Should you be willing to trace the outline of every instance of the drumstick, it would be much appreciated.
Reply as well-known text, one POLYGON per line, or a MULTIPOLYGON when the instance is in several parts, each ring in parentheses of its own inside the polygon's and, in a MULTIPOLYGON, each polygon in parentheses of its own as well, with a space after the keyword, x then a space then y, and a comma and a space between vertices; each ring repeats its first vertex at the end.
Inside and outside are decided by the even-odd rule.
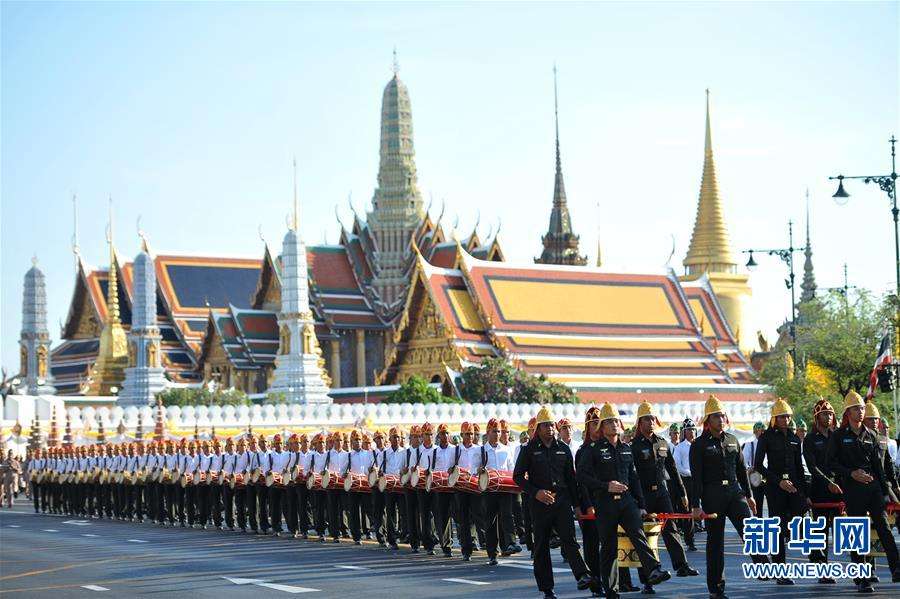
POLYGON ((813 502, 811 505, 812 508, 817 509, 840 509, 843 513, 845 510, 845 502, 818 502, 820 503, 813 502))
POLYGON ((900 503, 899 503, 893 502, 895 503, 891 503, 887 504, 886 509, 887 512, 900 512, 900 503))

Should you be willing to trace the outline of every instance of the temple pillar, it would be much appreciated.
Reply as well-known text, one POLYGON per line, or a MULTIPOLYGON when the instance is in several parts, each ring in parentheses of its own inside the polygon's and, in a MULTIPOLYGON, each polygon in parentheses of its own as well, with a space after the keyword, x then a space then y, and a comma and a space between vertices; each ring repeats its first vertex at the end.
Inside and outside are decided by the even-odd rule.
POLYGON ((341 387, 341 367, 340 344, 340 336, 330 341, 330 351, 331 371, 332 387, 337 388, 341 387))
POLYGON ((361 387, 366 385, 366 362, 365 339, 365 329, 356 329, 356 357, 357 367, 356 371, 357 385, 361 387))

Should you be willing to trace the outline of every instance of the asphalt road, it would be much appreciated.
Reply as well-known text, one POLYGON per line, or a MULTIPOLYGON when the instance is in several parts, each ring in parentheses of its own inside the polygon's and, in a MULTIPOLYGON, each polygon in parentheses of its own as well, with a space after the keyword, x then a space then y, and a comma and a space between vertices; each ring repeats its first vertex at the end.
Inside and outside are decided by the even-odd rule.
MULTIPOLYGON (((21 496, 12 509, 0 509, 0 594, 28 597, 122 597, 139 596, 209 598, 236 597, 277 598, 300 593, 313 598, 343 597, 448 598, 499 596, 505 599, 538 597, 528 556, 502 559, 499 566, 488 567, 484 553, 476 553, 471 562, 409 553, 408 549, 390 553, 372 541, 360 547, 348 543, 334 544, 215 531, 205 531, 103 520, 83 520, 36 514, 21 496)), ((785 598, 856 596, 855 588, 848 580, 828 587, 801 580, 795 587, 777 587, 774 583, 744 580, 739 569, 742 558, 737 536, 729 524, 726 551, 727 594, 734 599, 772 593, 785 598)), ((657 587, 657 597, 687 598, 706 597, 703 535, 699 535, 698 552, 688 554, 701 576, 673 579, 657 587)), ((555 551, 556 592, 562 599, 589 597, 590 593, 578 591, 568 569, 555 551)), ((900 585, 882 584, 874 597, 897 596, 900 585)), ((883 580, 890 580, 882 558, 878 571, 883 580)), ((672 568, 663 550, 663 567, 672 568)))

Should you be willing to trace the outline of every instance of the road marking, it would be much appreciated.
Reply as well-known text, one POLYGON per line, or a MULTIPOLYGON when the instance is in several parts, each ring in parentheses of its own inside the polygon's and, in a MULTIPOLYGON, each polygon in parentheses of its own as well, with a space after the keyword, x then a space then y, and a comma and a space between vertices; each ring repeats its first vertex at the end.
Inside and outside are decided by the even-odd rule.
POLYGON ((80 535, 84 537, 89 537, 94 538, 100 536, 96 534, 85 533, 85 534, 80 535))
POLYGON ((9 525, 10 528, 21 528, 21 526, 19 525, 9 525))
POLYGON ((458 578, 446 578, 442 581, 465 584, 476 585, 488 585, 492 583, 482 581, 470 580, 458 578))
POLYGON ((44 532, 52 532, 50 533, 60 532, 56 529, 43 529, 44 532))
POLYGON ((319 592, 320 589, 293 586, 266 582, 258 579, 237 578, 225 577, 221 577, 237 585, 244 585, 251 584, 262 587, 289 593, 291 594, 295 594, 311 592, 319 592))
POLYGON ((109 591, 109 589, 108 588, 96 585, 84 585, 80 588, 83 588, 89 590, 100 592, 105 591, 109 591))
MULTIPOLYGON (((504 566, 518 568, 522 569, 533 570, 533 564, 521 561, 507 560, 499 560, 498 563, 499 565, 504 566)), ((566 573, 571 571, 566 568, 553 568, 553 573, 566 573)))
POLYGON ((63 524, 67 524, 79 526, 89 526, 91 525, 89 521, 85 520, 67 520, 69 521, 64 521, 63 524))
POLYGON ((368 570, 368 568, 359 566, 349 565, 336 565, 333 567, 337 568, 351 570, 368 570))
POLYGON ((149 541, 137 539, 129 539, 126 541, 134 543, 146 543, 149 541))

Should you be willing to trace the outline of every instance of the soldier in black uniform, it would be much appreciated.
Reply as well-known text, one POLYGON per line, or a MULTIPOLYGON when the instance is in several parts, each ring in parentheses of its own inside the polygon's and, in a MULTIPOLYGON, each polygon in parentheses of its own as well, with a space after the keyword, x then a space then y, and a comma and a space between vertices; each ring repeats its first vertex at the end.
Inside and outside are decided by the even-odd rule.
POLYGON ((515 481, 523 490, 530 505, 534 532, 534 574, 539 590, 543 592, 545 599, 552 599, 556 597, 553 591, 554 582, 550 554, 549 539, 552 532, 556 531, 564 554, 576 579, 579 590, 587 589, 593 581, 579 550, 575 535, 573 519, 573 508, 580 508, 578 486, 575 475, 573 460, 570 449, 555 437, 554 419, 545 405, 537 415, 537 435, 519 452, 513 475, 515 481))
MULTIPOLYGON (((724 530, 726 517, 731 521, 739 536, 743 539, 743 521, 757 509, 752 497, 747 473, 739 444, 735 436, 724 430, 727 420, 723 406, 714 395, 710 395, 706 403, 702 420, 703 432, 692 444, 690 450, 690 465, 694 493, 691 499, 693 516, 698 519, 704 514, 718 514, 717 518, 708 520, 706 528, 708 536, 706 546, 707 572, 707 585, 711 599, 725 599, 724 558, 724 530)), ((768 562, 767 556, 753 556, 754 562, 768 562)))
MULTIPOLYGON (((754 470, 760 473, 766 481, 765 487, 770 517, 776 516, 780 518, 781 541, 778 552, 773 561, 777 563, 784 563, 786 546, 789 539, 789 523, 793 517, 801 515, 806 512, 808 491, 802 465, 801 441, 789 426, 793 410, 785 400, 779 398, 773 404, 769 426, 758 439, 754 460, 754 470)), ((793 579, 779 578, 775 582, 780 585, 794 585, 793 579)))
POLYGON ((598 419, 589 424, 590 438, 584 440, 589 446, 580 456, 577 471, 578 481, 590 491, 596 512, 601 515, 597 521, 601 547, 600 574, 607 599, 619 598, 617 549, 618 525, 624 529, 636 550, 646 576, 645 583, 653 587, 671 578, 671 574, 662 569, 647 541, 642 524, 642 517, 646 515, 643 495, 635 466, 631 447, 619 439, 621 424, 617 412, 607 403, 602 406, 598 419))
MULTIPOLYGON (((648 402, 644 402, 638 407, 635 437, 631 444, 644 499, 644 508, 651 513, 670 513, 674 511, 672 498, 669 489, 673 489, 675 498, 686 510, 689 504, 685 489, 666 440, 654 432, 654 426, 661 426, 658 416, 653 413, 652 405, 648 402)), ((668 520, 663 527, 662 536, 676 573, 678 577, 695 576, 700 573, 688 564, 680 533, 674 520, 668 520)), ((646 576, 644 570, 639 570, 640 579, 644 584, 643 594, 654 594, 653 587, 646 583, 646 576)))
MULTIPOLYGON (((827 448, 827 463, 841 480, 847 516, 869 516, 873 527, 882 541, 894 582, 900 582, 900 571, 896 544, 887 525, 884 511, 888 490, 886 478, 877 448, 876 434, 863 424, 865 405, 862 398, 852 389, 845 397, 843 414, 841 426, 831 435, 827 448)), ((870 579, 857 579, 858 591, 871 594, 875 589, 870 579)), ((854 551, 852 558, 854 562, 863 562, 865 558, 854 551)))
MULTIPOLYGON (((834 476, 827 463, 826 452, 829 439, 834 429, 834 410, 830 402, 821 398, 815 405, 813 411, 813 430, 803 439, 802 448, 804 457, 811 476, 808 496, 813 504, 842 502, 842 488, 834 481, 834 476)), ((834 517, 840 514, 840 508, 820 508, 812 507, 813 518, 825 517, 827 522, 826 535, 832 526, 834 517)), ((828 551, 815 550, 810 553, 810 561, 814 563, 828 563, 828 551)), ((819 578, 819 584, 836 584, 835 579, 828 577, 819 578)))
MULTIPOLYGON (((888 497, 885 501, 897 502, 897 479, 895 469, 888 450, 888 438, 880 433, 880 423, 882 422, 878 408, 873 402, 869 401, 865 403, 864 425, 876 434, 876 439, 878 458, 881 462, 888 490, 888 497)), ((873 566, 871 583, 878 583, 879 579, 875 573, 876 559, 875 555, 869 555, 866 559, 873 566)))

